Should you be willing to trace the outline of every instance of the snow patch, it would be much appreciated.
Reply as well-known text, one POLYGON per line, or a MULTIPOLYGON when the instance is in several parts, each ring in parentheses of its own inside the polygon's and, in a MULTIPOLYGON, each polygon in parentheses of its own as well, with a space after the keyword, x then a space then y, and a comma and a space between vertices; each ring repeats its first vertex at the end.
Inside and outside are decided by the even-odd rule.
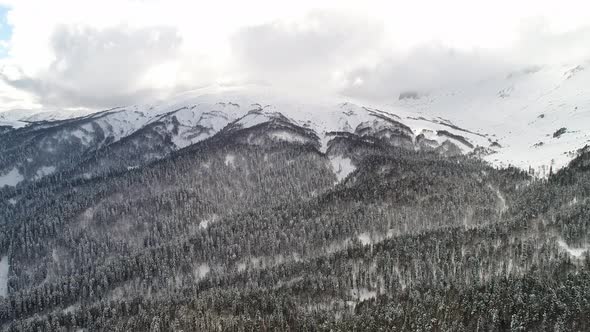
POLYGON ((68 313, 73 313, 80 308, 80 305, 76 303, 76 304, 71 305, 63 309, 62 312, 67 314, 68 313))
POLYGON ((207 229, 210 223, 211 223, 215 222, 218 218, 218 216, 216 215, 212 215, 211 217, 204 219, 199 223, 199 228, 203 229, 207 229))
POLYGON ((225 157, 225 165, 228 166, 235 167, 235 155, 229 154, 228 153, 225 157))
POLYGON ((580 259, 584 253, 588 251, 588 247, 584 248, 573 248, 569 247, 569 245, 562 240, 561 239, 557 241, 559 247, 564 250, 570 255, 577 259, 580 259))
POLYGON ((19 183, 24 180, 24 178, 20 173, 16 167, 15 166, 12 170, 5 174, 0 176, 0 187, 9 186, 15 186, 19 183))
POLYGON ((87 138, 84 132, 80 129, 73 130, 75 131, 70 132, 71 135, 79 139, 82 143, 86 145, 87 143, 87 138))
POLYGON ((351 243, 351 238, 347 238, 347 239, 340 241, 335 241, 329 244, 328 246, 324 247, 324 249, 327 254, 331 254, 336 252, 341 251, 349 247, 351 243))
POLYGON ((11 127, 15 129, 22 128, 28 125, 28 123, 16 120, 5 119, 1 117, 0 118, 0 126, 6 126, 11 127))
POLYGON ((329 158, 334 172, 337 178, 337 182, 340 182, 346 178, 349 174, 353 172, 356 168, 353 164, 351 159, 340 156, 335 157, 329 158))
POLYGON ((290 142, 301 143, 305 143, 306 139, 298 135, 293 134, 286 131, 277 131, 270 133, 270 137, 275 140, 278 141, 290 142))
POLYGON ((193 137, 191 137, 191 132, 187 130, 186 132, 178 134, 179 135, 173 136, 172 137, 172 141, 177 148, 180 149, 190 145, 194 144, 203 140, 211 136, 210 134, 206 133, 201 133, 193 137))
POLYGON ((504 197, 501 192, 490 184, 488 187, 493 190, 496 194, 496 195, 499 200, 499 209, 500 213, 502 213, 506 211, 508 209, 505 198, 504 197))
POLYGON ((196 278, 198 279, 202 279, 210 272, 210 268, 208 264, 206 263, 205 263, 198 265, 194 272, 196 278))
POLYGON ((357 238, 361 243, 364 246, 368 245, 373 243, 372 239, 369 233, 362 233, 358 235, 357 238))
POLYGON ((39 179, 43 177, 54 173, 56 169, 54 166, 43 166, 38 169, 36 173, 35 179, 39 179))
POLYGON ((9 263, 8 256, 6 255, 0 259, 0 296, 5 297, 7 296, 8 290, 8 283, 9 263))
POLYGON ((257 112, 248 114, 238 121, 235 123, 238 124, 243 128, 248 128, 253 127, 262 123, 268 122, 269 118, 266 114, 262 114, 257 112))
POLYGON ((350 292, 352 297, 356 298, 358 302, 361 302, 370 299, 375 299, 377 295, 376 291, 370 291, 366 288, 360 288, 358 289, 352 289, 350 292))

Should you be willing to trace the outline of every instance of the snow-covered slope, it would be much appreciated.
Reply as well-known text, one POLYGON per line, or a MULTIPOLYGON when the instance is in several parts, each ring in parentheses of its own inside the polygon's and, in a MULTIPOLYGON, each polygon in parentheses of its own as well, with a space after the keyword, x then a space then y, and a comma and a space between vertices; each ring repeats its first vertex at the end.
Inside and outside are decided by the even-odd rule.
POLYGON ((85 110, 33 110, 15 109, 7 111, 0 112, 0 126, 4 125, 16 128, 20 128, 34 122, 53 121, 65 120, 88 115, 93 113, 93 111, 84 109, 85 110))
POLYGON ((493 135, 502 147, 495 153, 484 158, 495 164, 504 166, 511 164, 524 169, 531 167, 536 170, 538 175, 545 176, 551 166, 554 170, 564 166, 571 160, 577 150, 590 142, 590 63, 559 65, 527 68, 453 91, 439 91, 417 99, 401 99, 393 107, 400 107, 412 112, 455 119, 468 128, 493 135), (557 132, 562 128, 562 133, 557 132))

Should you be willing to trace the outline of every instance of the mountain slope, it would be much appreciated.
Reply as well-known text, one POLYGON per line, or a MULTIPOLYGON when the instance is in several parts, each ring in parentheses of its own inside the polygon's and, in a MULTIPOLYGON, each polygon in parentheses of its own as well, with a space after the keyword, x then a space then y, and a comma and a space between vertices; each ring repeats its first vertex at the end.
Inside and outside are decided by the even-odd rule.
POLYGON ((488 79, 475 84, 450 91, 437 91, 417 99, 409 98, 399 100, 394 106, 401 107, 410 111, 433 116, 437 115, 460 120, 466 127, 491 134, 503 147, 495 154, 489 156, 485 159, 497 165, 506 166, 510 164, 525 169, 532 167, 540 176, 547 176, 551 167, 555 170, 565 166, 574 157, 577 150, 590 142, 590 97, 587 92, 587 87, 590 82, 590 62, 581 64, 536 66, 527 68, 502 76, 488 79))
POLYGON ((408 149, 437 149, 448 154, 471 153, 478 147, 488 149, 491 141, 486 136, 462 129, 445 120, 413 117, 400 110, 394 112, 358 106, 350 103, 335 105, 284 103, 266 105, 255 102, 254 97, 229 93, 220 95, 208 95, 172 100, 158 105, 118 108, 78 118, 56 121, 37 122, 1 133, 0 185, 14 186, 22 181, 36 180, 54 173, 65 173, 69 176, 89 177, 139 166, 165 157, 173 152, 199 142, 225 130, 230 132, 232 127, 247 128, 265 124, 265 135, 243 139, 250 140, 298 141, 314 145, 319 151, 326 152, 334 133, 347 133, 362 137, 383 140, 393 146, 401 146, 408 149))
POLYGON ((279 113, 297 126, 312 130, 316 135, 320 152, 326 152, 333 133, 343 132, 389 140, 391 144, 404 145, 408 148, 434 149, 451 154, 474 152, 495 166, 514 165, 543 177, 567 164, 576 154, 577 150, 590 142, 590 100, 585 91, 590 81, 589 64, 572 65, 534 66, 452 90, 441 90, 423 94, 400 95, 400 100, 390 106, 365 107, 360 103, 346 103, 291 100, 252 89, 235 90, 208 94, 188 93, 166 101, 153 104, 124 107, 89 115, 84 112, 71 113, 72 119, 63 112, 49 111, 33 114, 16 111, 0 113, 0 150, 3 156, 0 160, 0 185, 15 185, 21 181, 34 180, 54 172, 71 171, 83 165, 84 172, 74 172, 78 176, 95 176, 99 168, 105 172, 137 166, 166 156, 172 152, 212 136, 232 122, 244 117, 251 111, 258 111, 263 117, 247 121, 263 121, 267 114, 279 113))

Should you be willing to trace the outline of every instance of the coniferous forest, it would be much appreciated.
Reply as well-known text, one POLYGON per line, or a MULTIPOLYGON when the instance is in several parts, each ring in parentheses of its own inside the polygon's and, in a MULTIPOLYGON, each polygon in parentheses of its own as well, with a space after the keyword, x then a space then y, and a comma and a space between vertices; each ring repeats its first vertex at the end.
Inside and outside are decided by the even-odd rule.
MULTIPOLYGON (((452 154, 436 149, 415 149, 376 138, 335 132, 326 152, 321 152, 313 141, 273 142, 261 139, 252 144, 251 136, 270 129, 266 123, 243 131, 226 131, 161 158, 148 159, 136 167, 111 166, 125 156, 132 159, 135 152, 122 145, 92 152, 84 162, 34 181, 0 189, 0 257, 9 266, 5 297, 0 298, 0 323, 3 331, 586 331, 590 330, 590 257, 587 250, 590 237, 590 150, 581 150, 568 166, 541 179, 514 167, 494 168, 472 154, 452 154), (339 181, 329 160, 334 154, 345 155, 356 166, 353 172, 339 181), (79 168, 95 170, 94 176, 80 176, 79 168)), ((19 148, 10 151, 13 157, 30 153, 19 148)), ((63 164, 74 164, 74 160, 62 159, 63 164)), ((6 153, 1 163, 11 162, 6 153)), ((301 135, 312 135, 299 127, 301 135)))

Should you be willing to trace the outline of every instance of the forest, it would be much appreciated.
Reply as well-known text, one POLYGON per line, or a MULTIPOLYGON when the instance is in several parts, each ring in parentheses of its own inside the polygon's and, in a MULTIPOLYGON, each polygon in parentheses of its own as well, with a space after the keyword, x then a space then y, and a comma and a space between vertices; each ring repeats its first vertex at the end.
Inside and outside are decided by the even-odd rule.
POLYGON ((448 155, 434 149, 415 150, 373 139, 335 133, 325 154, 310 142, 248 143, 245 132, 215 136, 165 157, 133 168, 113 167, 90 178, 59 172, 28 184, 0 190, 0 255, 9 265, 6 296, 0 298, 0 323, 3 331, 589 331, 590 326, 590 256, 588 252, 590 217, 590 151, 583 148, 569 166, 540 179, 514 167, 495 168, 473 155, 448 155), (336 155, 344 155, 353 162, 356 170, 339 182, 329 161, 336 155))

